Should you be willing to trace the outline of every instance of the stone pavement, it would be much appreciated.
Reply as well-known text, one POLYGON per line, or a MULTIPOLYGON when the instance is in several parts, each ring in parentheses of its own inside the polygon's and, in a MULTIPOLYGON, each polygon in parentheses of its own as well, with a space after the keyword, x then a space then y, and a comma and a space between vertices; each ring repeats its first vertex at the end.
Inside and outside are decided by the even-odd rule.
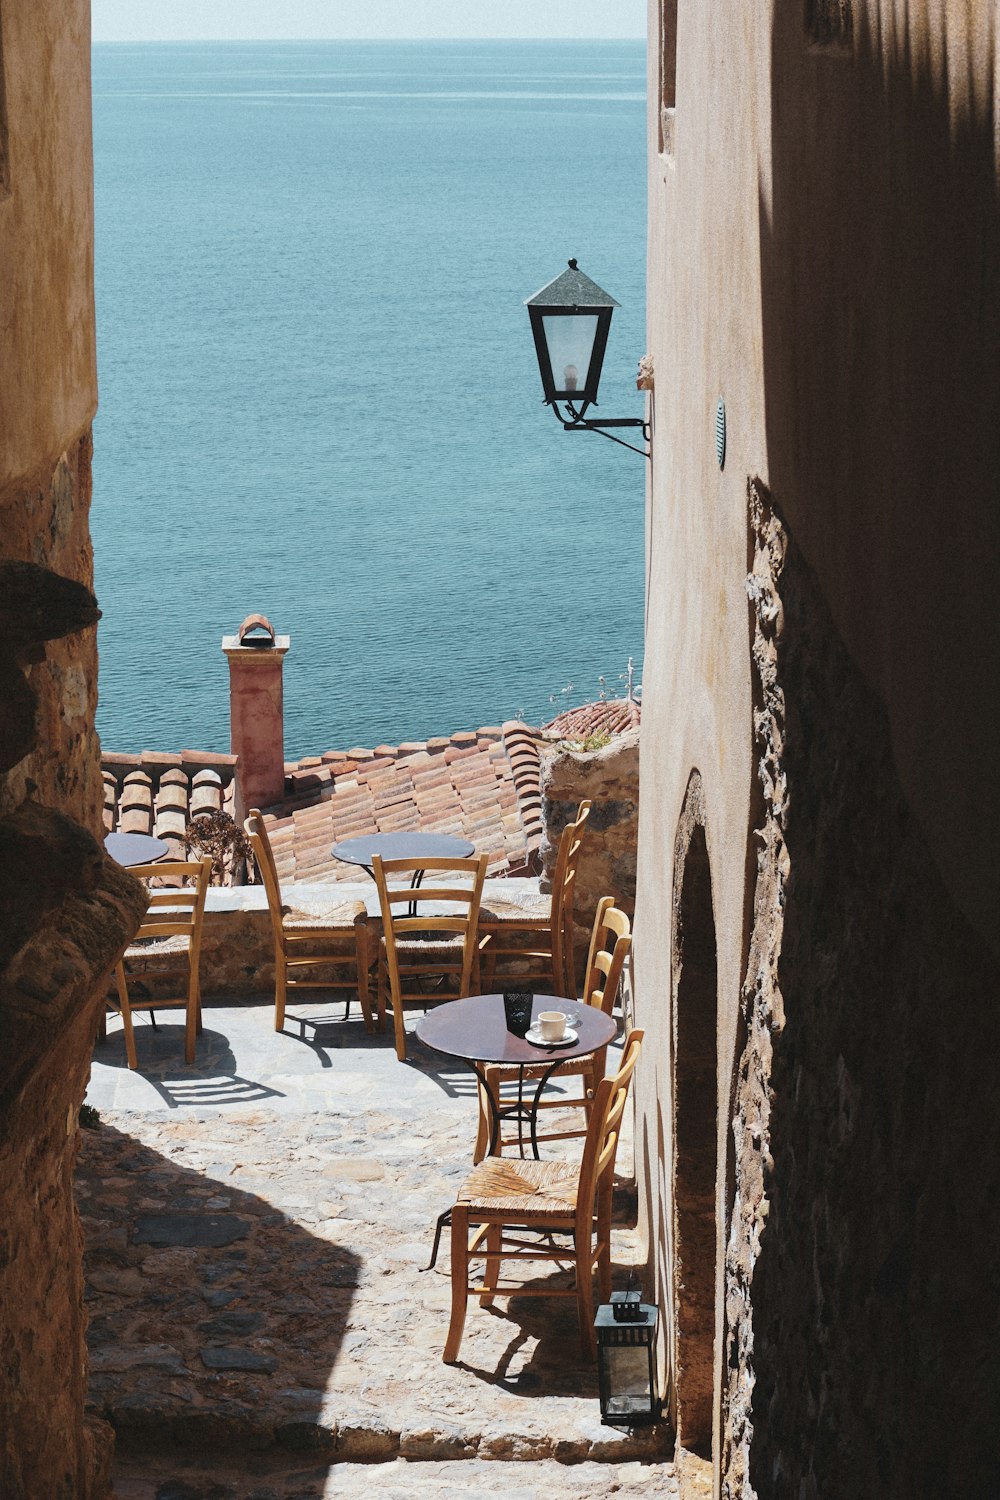
MULTIPOLYGON (((207 1007, 195 1065, 184 1066, 181 1012, 164 1015, 155 1031, 137 1017, 138 1073, 128 1072, 118 1021, 96 1053, 88 1100, 100 1112, 101 1127, 83 1131, 77 1195, 84 1229, 92 1405, 119 1433, 121 1499, 359 1494, 375 1460, 385 1494, 489 1494, 495 1477, 509 1495, 578 1496, 636 1489, 654 1495, 675 1493, 668 1432, 625 1433, 600 1425, 595 1370, 581 1359, 573 1300, 502 1299, 489 1312, 471 1302, 458 1366, 440 1360, 450 1304, 446 1236, 437 1270, 425 1273, 434 1222, 470 1166, 476 1114, 475 1079, 467 1069, 413 1043, 409 1062, 397 1062, 388 1037, 367 1037, 359 1020, 343 1021, 343 1002, 294 1007, 283 1034, 275 1034, 270 1003, 207 1007), (226 1452, 222 1471, 184 1480, 183 1466, 226 1452), (270 1474, 255 1487, 232 1475, 270 1474), (520 1459, 517 1471, 485 1461, 520 1459)), ((615 1280, 621 1286, 642 1250, 624 1221, 614 1234, 615 1280)), ((628 1143, 619 1157, 619 1176, 631 1173, 628 1143)), ((621 1196, 624 1220, 633 1207, 627 1189, 621 1196)))
MULTIPOLYGON (((378 1465, 338 1463, 320 1466, 251 1458, 241 1466, 242 1471, 171 1462, 158 1456, 141 1460, 128 1456, 119 1462, 115 1490, 117 1500, 371 1500, 374 1491, 383 1500, 478 1500, 485 1496, 503 1496, 505 1500, 602 1500, 613 1494, 623 1500, 678 1500, 680 1476, 672 1463, 631 1462, 622 1464, 589 1462, 565 1465, 552 1461, 525 1461, 515 1465, 478 1459, 461 1462, 393 1460, 378 1465)), ((711 1500, 711 1481, 706 1475, 686 1479, 684 1493, 694 1500, 711 1500)))

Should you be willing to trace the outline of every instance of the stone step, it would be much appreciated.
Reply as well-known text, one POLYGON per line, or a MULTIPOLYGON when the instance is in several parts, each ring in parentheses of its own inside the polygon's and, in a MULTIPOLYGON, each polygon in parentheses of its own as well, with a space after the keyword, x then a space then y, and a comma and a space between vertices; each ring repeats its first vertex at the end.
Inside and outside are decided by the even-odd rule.
MULTIPOLYGON (((356 1500, 369 1500, 374 1493, 382 1500, 479 1500, 483 1496, 503 1495, 505 1500, 603 1500, 612 1493, 624 1500, 681 1500, 680 1476, 673 1464, 630 1462, 625 1464, 491 1461, 485 1460, 412 1462, 402 1459, 380 1464, 336 1463, 327 1467, 248 1456, 228 1467, 220 1461, 209 1468, 173 1457, 119 1454, 115 1482, 115 1500, 356 1500)), ((711 1480, 685 1475, 684 1500, 711 1496, 711 1480)))

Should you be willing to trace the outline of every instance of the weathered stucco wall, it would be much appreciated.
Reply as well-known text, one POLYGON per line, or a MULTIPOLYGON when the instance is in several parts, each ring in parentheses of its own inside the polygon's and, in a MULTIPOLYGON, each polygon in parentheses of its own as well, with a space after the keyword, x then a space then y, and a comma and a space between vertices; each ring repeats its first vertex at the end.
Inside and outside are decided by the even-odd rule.
POLYGON ((0 1493, 12 1500, 98 1500, 109 1493, 110 1429, 83 1417, 86 1379, 80 1233, 72 1193, 78 1118, 106 977, 141 915, 144 897, 136 882, 105 857, 100 842, 101 777, 94 719, 97 686, 96 619, 88 522, 91 453, 89 429, 95 406, 88 6, 85 0, 5 0, 0 7, 0 57, 7 129, 0 180, 0 762, 0 1254, 0 1493))
POLYGON ((638 828, 639 782, 639 729, 618 736, 601 749, 584 753, 562 742, 543 752, 541 767, 544 824, 542 888, 549 890, 561 833, 585 797, 592 801, 578 868, 574 909, 575 951, 578 982, 582 983, 594 917, 600 899, 610 894, 630 917, 634 914, 638 828))
POLYGON ((656 371, 647 530, 649 576, 636 921, 636 1013, 648 1036, 636 1091, 651 1278, 664 1311, 680 1435, 715 1453, 717 1490, 740 1496, 987 1494, 996 1482, 978 1438, 982 1389, 997 1389, 990 1347, 969 1325, 970 1286, 941 1219, 959 1182, 981 1326, 996 1329, 997 1297, 984 1257, 995 1232, 996 1173, 989 1113, 970 1097, 996 1098, 982 1008, 997 989, 998 799, 992 719, 1000 656, 990 582, 998 567, 1000 216, 997 212, 996 7, 946 0, 901 8, 887 0, 854 0, 850 32, 827 23, 844 9, 777 0, 762 7, 651 0, 648 346, 656 371), (709 1069, 689 1007, 705 1004, 705 987, 685 983, 678 901, 688 873, 680 816, 695 771, 702 791, 706 871, 695 929, 715 931, 716 1067, 709 1069), (715 1246, 715 1320, 686 1319, 677 1162, 714 1156, 714 1224, 696 1226, 715 1246), (747 519, 747 479, 782 512, 781 589, 770 602, 745 587, 759 537, 747 519), (683 1399, 684 1362, 714 1368, 712 1419, 683 1399), (660 101, 660 17, 676 18, 676 96, 660 101), (718 1100, 715 1120, 691 1131, 685 1088, 699 1073, 718 1100), (764 666, 780 705, 780 753, 762 737, 764 666), (715 460, 715 411, 721 395, 728 416, 725 468, 715 460), (773 607, 756 662, 751 647, 759 610, 773 607), (674 106, 661 153, 661 101, 674 106))

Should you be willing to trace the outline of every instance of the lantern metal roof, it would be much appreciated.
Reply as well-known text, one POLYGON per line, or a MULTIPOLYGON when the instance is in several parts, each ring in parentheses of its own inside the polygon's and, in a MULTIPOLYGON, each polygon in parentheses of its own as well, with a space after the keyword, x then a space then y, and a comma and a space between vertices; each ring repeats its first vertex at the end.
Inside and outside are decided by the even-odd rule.
POLYGON ((567 269, 526 301, 524 305, 530 307, 595 309, 600 308, 616 308, 621 305, 577 267, 576 260, 571 260, 567 269))

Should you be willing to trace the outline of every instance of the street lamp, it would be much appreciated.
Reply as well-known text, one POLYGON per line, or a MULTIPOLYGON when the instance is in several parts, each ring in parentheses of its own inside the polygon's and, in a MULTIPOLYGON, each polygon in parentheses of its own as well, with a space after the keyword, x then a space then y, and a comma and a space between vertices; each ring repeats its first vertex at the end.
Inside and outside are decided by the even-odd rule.
POLYGON ((595 431, 648 458, 648 450, 635 448, 605 429, 641 427, 645 441, 649 441, 648 425, 642 418, 595 419, 585 416, 589 407, 597 405, 597 394, 612 314, 619 304, 579 269, 575 258, 568 261, 568 269, 526 301, 545 398, 566 431, 595 431))

